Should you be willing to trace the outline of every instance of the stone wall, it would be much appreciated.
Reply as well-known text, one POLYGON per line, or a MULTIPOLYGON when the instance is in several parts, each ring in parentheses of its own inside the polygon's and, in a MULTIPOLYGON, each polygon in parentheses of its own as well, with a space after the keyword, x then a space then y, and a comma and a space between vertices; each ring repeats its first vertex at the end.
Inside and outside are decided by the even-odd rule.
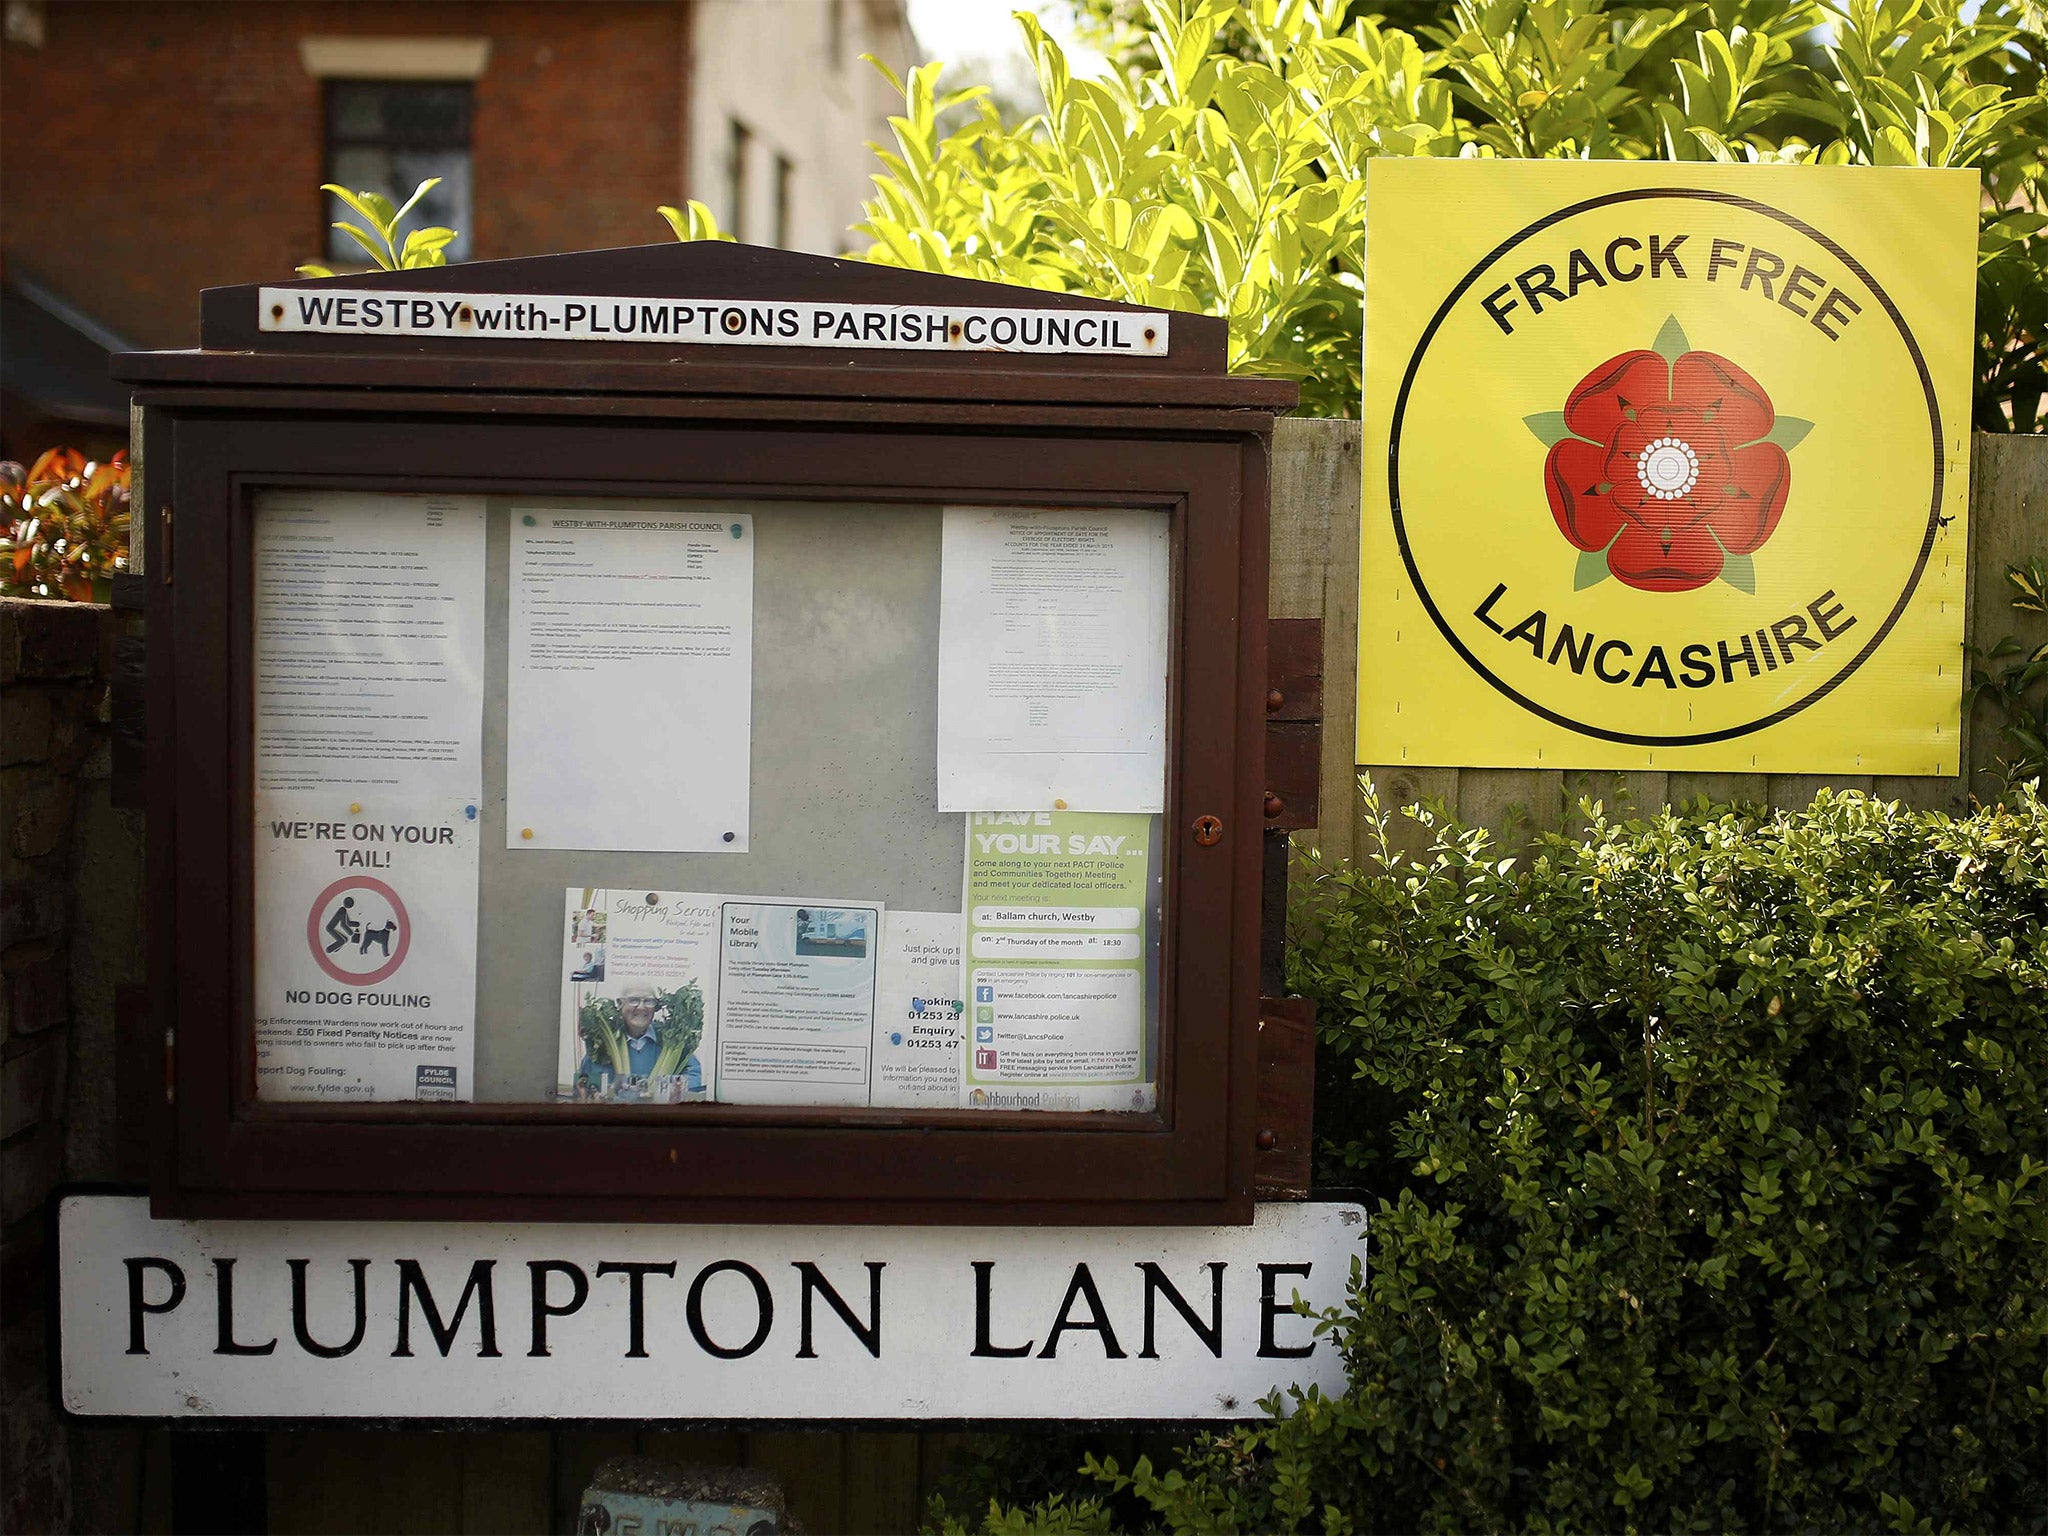
POLYGON ((48 1312, 45 1215, 48 1195, 61 1180, 112 1178, 117 1115, 113 1072, 116 989, 143 981, 140 911, 143 844, 140 812, 114 806, 111 677, 123 616, 104 606, 0 598, 0 1040, 4 1040, 4 1093, 0 1093, 0 1413, 0 1524, 7 1532, 64 1530, 73 1527, 71 1439, 51 1408, 45 1355, 48 1312))

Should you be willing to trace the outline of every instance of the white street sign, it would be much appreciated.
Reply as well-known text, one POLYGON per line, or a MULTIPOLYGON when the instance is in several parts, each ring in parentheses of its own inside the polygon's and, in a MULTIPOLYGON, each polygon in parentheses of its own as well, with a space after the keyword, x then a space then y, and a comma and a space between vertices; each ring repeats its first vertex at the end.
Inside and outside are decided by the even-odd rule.
POLYGON ((1297 1292, 1314 1309, 1340 1304, 1364 1251, 1365 1213, 1349 1204, 1264 1204, 1251 1227, 1042 1228, 533 1225, 157 1221, 141 1195, 71 1193, 59 1207, 61 1404, 75 1415, 197 1418, 778 1420, 1025 1419, 1234 1419, 1258 1416, 1257 1399, 1291 1383, 1340 1393, 1345 1377, 1338 1348, 1290 1305, 1297 1292))

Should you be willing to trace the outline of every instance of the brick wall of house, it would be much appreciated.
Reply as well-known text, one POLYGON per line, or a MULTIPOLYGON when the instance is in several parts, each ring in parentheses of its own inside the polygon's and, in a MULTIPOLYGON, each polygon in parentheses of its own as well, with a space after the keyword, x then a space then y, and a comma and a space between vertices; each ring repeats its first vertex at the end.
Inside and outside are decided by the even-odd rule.
POLYGON ((287 278, 299 262, 325 259, 322 89, 298 56, 300 37, 433 35, 490 38, 490 63, 474 85, 474 260, 658 241, 668 234, 653 207, 682 198, 689 0, 455 0, 427 5, 379 0, 238 4, 206 0, 56 0, 46 6, 43 44, 0 47, 0 260, 144 347, 194 345, 201 287, 287 278))
POLYGON ((43 1532, 74 1529, 70 1439, 52 1411, 47 1387, 45 1206, 59 1180, 111 1177, 118 1127, 113 1080, 116 990, 142 980, 142 833, 140 813, 113 806, 110 678, 123 616, 102 606, 0 598, 0 1043, 0 1423, 0 1531, 43 1532))

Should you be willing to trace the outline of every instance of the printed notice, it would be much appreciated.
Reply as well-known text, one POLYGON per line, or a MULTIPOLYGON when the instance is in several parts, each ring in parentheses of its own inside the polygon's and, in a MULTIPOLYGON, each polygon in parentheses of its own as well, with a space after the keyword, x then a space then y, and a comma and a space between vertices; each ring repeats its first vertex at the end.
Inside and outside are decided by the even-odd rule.
POLYGON ((580 1102, 688 1103, 711 1098, 717 1011, 717 952, 721 896, 699 893, 569 887, 564 921, 559 1097, 580 1102))
POLYGON ((507 736, 507 847, 701 853, 748 850, 754 535, 751 514, 567 508, 514 509, 510 542, 510 651, 507 736))
POLYGON ((965 987, 969 1028, 962 1104, 976 1108, 1151 1110, 1156 1102, 1146 1031, 1148 845, 1157 818, 1141 815, 1063 812, 984 813, 970 816, 967 839, 965 987))
POLYGON ((472 1098, 479 840, 472 805, 465 800, 420 801, 356 815, 336 811, 333 797, 258 791, 256 798, 254 888, 256 917, 255 1034, 257 1097, 272 1100, 467 1100, 472 1098))
POLYGON ((961 996, 963 915, 890 910, 886 915, 875 1015, 871 1106, 901 1108, 956 1108, 962 1089, 963 1000, 961 996))
POLYGON ((1010 809, 1157 812, 1163 810, 1170 525, 1165 513, 1138 510, 1058 511, 946 508, 943 521, 937 799, 944 812, 1010 809))
POLYGON ((259 792, 349 789, 386 801, 476 800, 480 791, 483 669, 485 514, 483 499, 296 490, 263 492, 257 497, 253 544, 254 588, 255 787, 259 792))
POLYGON ((716 1078, 718 1100, 732 1103, 866 1105, 869 1101, 871 1048, 876 1006, 877 956, 885 912, 880 904, 729 898, 722 907, 716 1078))

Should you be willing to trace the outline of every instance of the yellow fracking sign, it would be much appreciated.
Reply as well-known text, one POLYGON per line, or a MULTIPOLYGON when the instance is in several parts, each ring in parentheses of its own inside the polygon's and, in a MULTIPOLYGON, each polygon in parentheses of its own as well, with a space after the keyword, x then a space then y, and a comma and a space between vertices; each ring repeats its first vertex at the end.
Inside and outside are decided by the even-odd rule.
POLYGON ((1358 761, 1418 765, 1948 775, 1958 771, 1977 173, 1847 167, 1378 159, 1368 173, 1358 761))

